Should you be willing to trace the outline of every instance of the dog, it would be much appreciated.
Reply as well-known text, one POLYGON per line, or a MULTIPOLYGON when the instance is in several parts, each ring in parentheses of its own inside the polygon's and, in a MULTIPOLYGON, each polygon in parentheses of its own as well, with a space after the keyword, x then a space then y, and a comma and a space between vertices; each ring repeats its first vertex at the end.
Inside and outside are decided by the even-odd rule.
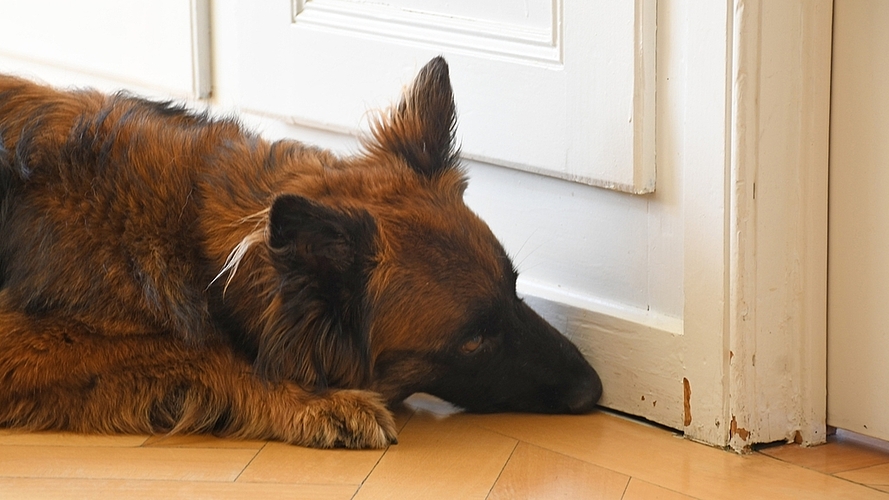
POLYGON ((467 181, 455 140, 456 112, 447 63, 439 56, 423 67, 398 104, 378 115, 359 152, 347 158, 291 140, 267 142, 235 120, 187 110, 182 104, 148 100, 124 93, 108 95, 89 90, 61 91, 14 77, 0 76, 0 427, 36 430, 62 430, 85 433, 205 433, 234 438, 274 440, 310 447, 382 448, 397 441, 391 408, 413 393, 429 392, 471 412, 585 413, 593 410, 602 392, 600 378, 576 347, 516 296, 516 269, 489 227, 462 202, 467 181))

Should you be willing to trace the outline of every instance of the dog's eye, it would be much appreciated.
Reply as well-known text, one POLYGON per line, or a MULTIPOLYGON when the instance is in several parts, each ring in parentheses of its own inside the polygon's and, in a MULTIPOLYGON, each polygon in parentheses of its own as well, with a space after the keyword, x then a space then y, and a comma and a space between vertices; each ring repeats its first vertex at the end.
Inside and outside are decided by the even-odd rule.
POLYGON ((464 343, 461 347, 461 352, 465 354, 470 354, 474 352, 480 348, 484 341, 484 338, 480 335, 476 335, 464 343))

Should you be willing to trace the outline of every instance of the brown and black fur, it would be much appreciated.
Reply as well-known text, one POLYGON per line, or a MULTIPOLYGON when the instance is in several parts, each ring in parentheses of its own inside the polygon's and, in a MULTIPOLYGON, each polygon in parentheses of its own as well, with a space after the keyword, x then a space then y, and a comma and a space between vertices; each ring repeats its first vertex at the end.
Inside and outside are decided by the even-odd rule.
POLYGON ((175 105, 89 91, 65 92, 0 75, 0 426, 104 433, 197 432, 256 439, 275 439, 307 446, 385 447, 397 434, 388 407, 419 390, 435 394, 473 411, 585 412, 593 408, 602 390, 598 377, 576 348, 516 297, 513 265, 489 229, 461 200, 466 183, 454 141, 456 117, 446 62, 438 57, 425 66, 399 105, 379 119, 363 153, 346 158, 290 140, 270 143, 243 129, 238 122, 189 112, 175 105))

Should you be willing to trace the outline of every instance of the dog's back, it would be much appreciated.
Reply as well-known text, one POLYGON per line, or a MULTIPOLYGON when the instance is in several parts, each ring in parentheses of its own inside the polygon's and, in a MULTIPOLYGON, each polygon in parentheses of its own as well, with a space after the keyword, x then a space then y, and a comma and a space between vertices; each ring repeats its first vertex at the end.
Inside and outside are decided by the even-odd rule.
POLYGON ((210 155, 221 142, 244 140, 237 123, 209 119, 170 104, 153 102, 121 94, 108 96, 91 91, 61 92, 14 78, 0 76, 0 139, 5 151, 0 162, 0 262, 5 301, 25 311, 58 311, 87 323, 114 322, 117 328, 165 328, 196 336, 209 328, 207 305, 198 283, 207 283, 211 269, 203 269, 199 247, 198 200, 194 189, 210 155))

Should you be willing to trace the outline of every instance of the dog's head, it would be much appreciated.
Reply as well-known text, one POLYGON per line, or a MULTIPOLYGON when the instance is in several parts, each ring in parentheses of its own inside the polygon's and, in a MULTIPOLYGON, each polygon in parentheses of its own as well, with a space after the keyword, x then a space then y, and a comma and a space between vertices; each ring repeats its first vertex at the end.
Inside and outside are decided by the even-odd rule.
POLYGON ((378 120, 366 145, 366 153, 327 173, 310 198, 294 195, 281 195, 269 211, 269 246, 274 264, 284 278, 266 332, 260 341, 257 369, 268 377, 292 379, 309 386, 365 387, 380 392, 389 402, 397 402, 415 392, 428 392, 474 412, 514 411, 576 413, 592 410, 602 393, 601 380, 576 347, 516 296, 517 274, 510 259, 489 228, 462 202, 466 182, 454 138, 456 115, 447 64, 438 57, 425 66, 398 106, 378 120), (295 360, 288 352, 313 353, 304 360, 295 360))

